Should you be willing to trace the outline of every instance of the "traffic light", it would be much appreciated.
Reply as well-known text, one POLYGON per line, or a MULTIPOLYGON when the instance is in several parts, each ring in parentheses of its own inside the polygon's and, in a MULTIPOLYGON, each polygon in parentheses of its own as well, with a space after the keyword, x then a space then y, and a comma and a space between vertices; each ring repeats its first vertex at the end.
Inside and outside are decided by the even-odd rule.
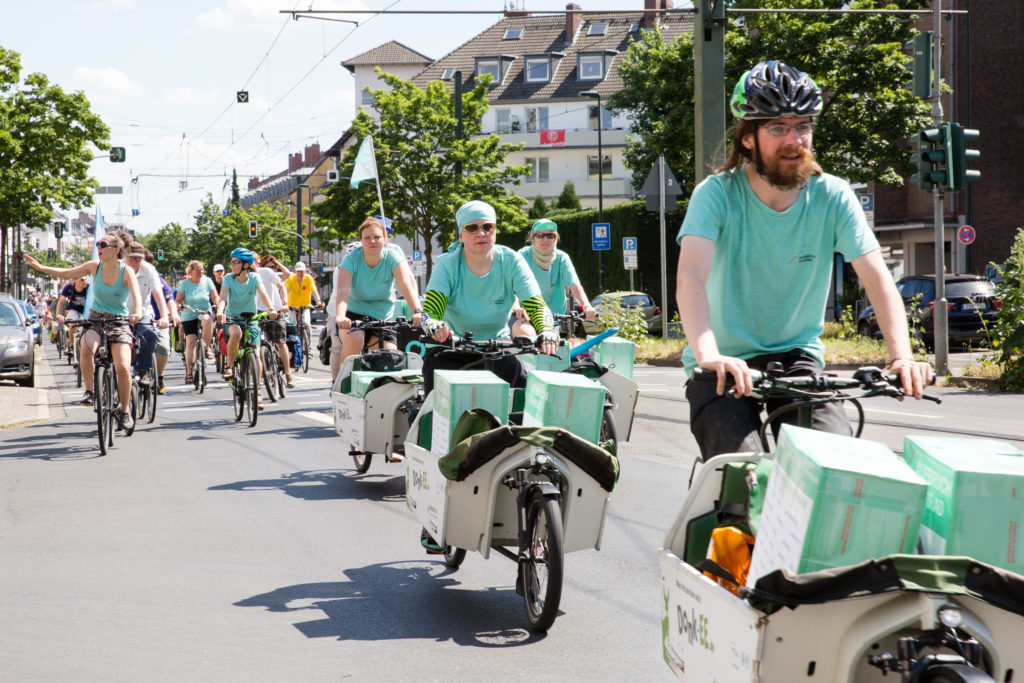
POLYGON ((249 237, 253 239, 257 238, 258 234, 258 220, 250 220, 249 225, 249 237))
POLYGON ((124 147, 111 147, 109 154, 109 158, 111 162, 119 163, 120 162, 125 162, 126 158, 126 152, 124 147))
POLYGON ((55 230, 55 236, 58 240, 62 238, 64 229, 64 223, 60 222, 56 222, 54 226, 55 230))
POLYGON ((921 32, 905 44, 905 48, 911 51, 911 60, 913 79, 907 86, 917 98, 926 99, 933 97, 933 87, 934 75, 932 69, 932 32, 921 32))
POLYGON ((949 189, 953 191, 964 189, 967 182, 976 180, 981 177, 980 171, 967 168, 967 164, 980 158, 980 151, 966 148, 967 143, 979 139, 980 133, 977 129, 968 129, 956 123, 951 123, 949 127, 949 158, 950 178, 949 189))
POLYGON ((917 150, 911 158, 912 163, 916 163, 919 171, 910 178, 922 189, 929 192, 938 189, 941 193, 949 188, 950 179, 949 164, 949 152, 948 145, 950 123, 941 123, 935 128, 923 130, 912 138, 916 146, 917 150))
POLYGON ((157 255, 157 259, 159 260, 163 260, 164 258, 164 252, 162 249, 158 249, 157 255))

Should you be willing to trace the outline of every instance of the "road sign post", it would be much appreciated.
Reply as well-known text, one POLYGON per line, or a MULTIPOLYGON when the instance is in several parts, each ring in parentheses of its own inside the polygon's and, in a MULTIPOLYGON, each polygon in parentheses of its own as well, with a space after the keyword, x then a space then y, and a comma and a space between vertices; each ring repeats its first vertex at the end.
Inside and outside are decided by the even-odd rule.
POLYGON ((630 291, 635 290, 633 271, 637 269, 637 237, 623 237, 623 250, 624 268, 629 272, 630 291))

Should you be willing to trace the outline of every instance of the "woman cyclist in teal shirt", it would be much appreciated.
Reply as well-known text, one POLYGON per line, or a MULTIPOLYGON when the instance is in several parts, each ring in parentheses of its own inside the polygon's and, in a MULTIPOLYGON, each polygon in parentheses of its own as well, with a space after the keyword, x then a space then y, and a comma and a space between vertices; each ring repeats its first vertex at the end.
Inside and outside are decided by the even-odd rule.
MULTIPOLYGON (((135 311, 142 311, 142 303, 137 280, 133 268, 126 268, 121 256, 125 245, 117 235, 105 234, 96 244, 98 258, 71 268, 58 268, 40 265, 32 256, 25 255, 26 262, 33 268, 41 272, 58 278, 75 279, 88 275, 92 276, 93 301, 88 320, 101 322, 109 342, 117 380, 120 407, 114 414, 122 428, 133 427, 129 406, 131 381, 130 373, 131 347, 133 340, 131 325, 139 321, 138 313, 129 315, 128 298, 132 299, 135 311)), ((81 365, 83 380, 86 387, 91 387, 93 382, 93 358, 100 341, 98 333, 90 329, 82 336, 81 365)), ((93 405, 93 390, 87 388, 81 400, 84 405, 93 405)))

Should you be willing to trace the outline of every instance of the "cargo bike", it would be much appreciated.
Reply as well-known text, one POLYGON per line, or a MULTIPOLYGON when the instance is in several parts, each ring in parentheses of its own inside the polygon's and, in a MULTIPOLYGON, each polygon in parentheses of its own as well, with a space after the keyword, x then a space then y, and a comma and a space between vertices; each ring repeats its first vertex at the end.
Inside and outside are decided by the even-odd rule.
MULTIPOLYGON (((971 557, 921 554, 922 544, 888 555, 798 574, 776 569, 754 578, 756 555, 746 585, 737 585, 737 572, 707 559, 715 530, 730 524, 756 536, 757 526, 764 531, 768 476, 780 463, 769 450, 765 428, 779 414, 771 413, 761 431, 763 452, 721 455, 700 466, 684 503, 659 552, 664 604, 662 631, 663 658, 680 680, 737 683, 788 681, 868 682, 888 680, 934 682, 1010 681, 1024 669, 1024 649, 1019 646, 1024 627, 1024 575, 971 557)), ((851 400, 859 413, 857 436, 863 427, 863 412, 856 399, 873 396, 900 396, 896 378, 873 368, 863 368, 852 377, 784 378, 771 369, 755 380, 755 396, 799 398, 800 423, 809 425, 807 410, 818 402, 851 400)), ((1013 450, 1006 442, 973 441, 978 449, 1013 450)), ((928 509, 937 509, 935 492, 926 484, 928 509)), ((946 437, 909 437, 904 449, 912 440, 937 442, 946 437)), ((879 524, 871 532, 886 535, 892 525, 879 524)), ((978 528, 973 535, 996 534, 996 529, 978 528)), ((782 438, 801 431, 818 434, 785 426, 782 438)))
MULTIPOLYGON (((555 620, 561 599, 564 553, 591 548, 599 549, 610 496, 618 476, 618 460, 612 453, 567 429, 542 425, 520 426, 518 392, 489 371, 503 356, 536 354, 532 340, 487 340, 479 343, 469 339, 457 342, 463 350, 471 348, 480 354, 478 369, 436 370, 434 391, 427 395, 410 427, 405 448, 407 503, 424 529, 425 538, 442 546, 446 565, 456 569, 471 550, 489 559, 491 550, 517 563, 516 592, 523 596, 529 624, 534 631, 547 631, 555 620), (448 395, 445 384, 450 383, 479 406, 462 412, 455 406, 447 414, 461 413, 453 426, 443 419, 444 401, 457 402, 454 388, 448 395)), ((604 395, 604 389, 591 380, 569 378, 583 393, 586 389, 604 395)), ((599 403, 589 405, 600 419, 603 396, 598 396, 599 403)), ((542 373, 557 382, 562 373, 542 373)), ((592 437, 596 440, 598 426, 595 421, 592 437)))

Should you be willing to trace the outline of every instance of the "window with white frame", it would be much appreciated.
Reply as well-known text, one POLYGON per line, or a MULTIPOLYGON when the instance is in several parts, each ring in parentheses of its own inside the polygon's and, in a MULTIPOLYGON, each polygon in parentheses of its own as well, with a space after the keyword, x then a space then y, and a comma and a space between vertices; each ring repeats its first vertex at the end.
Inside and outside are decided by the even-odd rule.
POLYGON ((578 80, 602 80, 604 77, 604 56, 600 54, 582 54, 578 56, 578 80))
POLYGON ((373 94, 369 91, 364 89, 361 95, 361 104, 365 106, 373 106, 376 104, 376 100, 373 94))
POLYGON ((527 157, 524 162, 530 169, 526 178, 526 183, 549 182, 549 158, 545 157, 527 157))
POLYGON ((598 155, 588 155, 588 180, 597 180, 600 173, 603 178, 610 179, 612 171, 611 155, 603 155, 600 159, 600 165, 598 155))
POLYGON ((526 132, 537 132, 549 129, 549 112, 548 107, 529 107, 525 109, 526 127, 526 132))
POLYGON ((508 109, 496 109, 496 131, 499 133, 512 133, 512 112, 508 109))
POLYGON ((607 29, 608 23, 592 23, 589 27, 587 35, 590 36, 600 36, 605 35, 607 29))
MULTIPOLYGON (((589 105, 588 112, 589 126, 590 130, 598 130, 598 105, 589 105)), ((610 129, 612 120, 611 113, 606 107, 602 106, 600 109, 600 121, 602 130, 610 129)))
POLYGON ((501 64, 499 58, 487 58, 485 59, 477 59, 476 64, 476 75, 478 78, 486 74, 490 74, 494 77, 492 83, 496 84, 501 82, 501 64))
POLYGON ((545 83, 551 81, 551 60, 547 57, 528 57, 525 61, 525 81, 529 83, 545 83))
POLYGON ((506 30, 502 40, 517 40, 521 38, 523 33, 523 27, 511 27, 506 30))

